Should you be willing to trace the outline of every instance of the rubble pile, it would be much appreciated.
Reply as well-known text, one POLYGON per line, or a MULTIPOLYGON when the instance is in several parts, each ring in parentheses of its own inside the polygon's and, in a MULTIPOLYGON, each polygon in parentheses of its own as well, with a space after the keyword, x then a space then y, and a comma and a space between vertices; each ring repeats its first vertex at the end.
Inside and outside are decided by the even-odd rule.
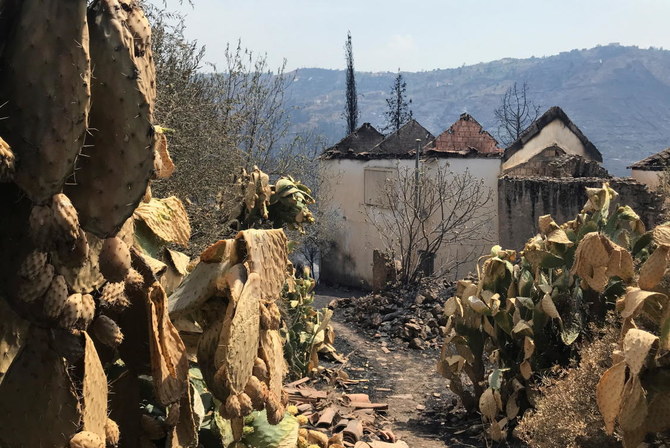
POLYGON ((398 439, 389 428, 383 415, 388 408, 388 403, 372 403, 368 394, 360 393, 344 393, 333 388, 327 390, 318 390, 309 384, 310 378, 304 378, 284 386, 291 404, 288 412, 295 412, 300 425, 298 446, 317 446, 324 448, 354 447, 359 448, 409 448, 406 443, 398 439))
POLYGON ((343 314, 348 321, 355 323, 368 332, 377 337, 390 340, 395 343, 406 343, 409 348, 417 349, 438 348, 441 342, 446 321, 443 310, 444 304, 448 298, 452 296, 455 290, 455 285, 445 281, 433 279, 424 279, 417 285, 392 287, 384 291, 372 293, 358 299, 344 298, 331 305, 342 309, 343 314))

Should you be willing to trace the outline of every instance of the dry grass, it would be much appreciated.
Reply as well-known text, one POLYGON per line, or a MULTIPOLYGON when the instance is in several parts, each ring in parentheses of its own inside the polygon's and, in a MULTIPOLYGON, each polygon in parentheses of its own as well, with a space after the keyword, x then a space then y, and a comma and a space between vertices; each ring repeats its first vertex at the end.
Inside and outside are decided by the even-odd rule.
POLYGON ((540 396, 537 400, 535 410, 527 412, 516 430, 518 436, 532 447, 543 448, 593 448, 619 446, 617 440, 604 432, 604 423, 598 409, 595 396, 596 386, 602 374, 611 364, 611 354, 618 337, 618 325, 611 322, 604 328, 595 332, 597 336, 594 340, 585 344, 581 351, 581 360, 577 366, 567 369, 560 379, 549 381, 549 385, 540 387, 540 396))

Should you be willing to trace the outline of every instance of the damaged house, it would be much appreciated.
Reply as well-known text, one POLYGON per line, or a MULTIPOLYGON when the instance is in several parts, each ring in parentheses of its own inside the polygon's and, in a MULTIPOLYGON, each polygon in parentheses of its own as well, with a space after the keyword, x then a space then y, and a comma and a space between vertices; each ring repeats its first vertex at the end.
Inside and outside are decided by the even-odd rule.
MULTIPOLYGON (((495 243, 513 249, 522 249, 526 241, 536 233, 539 216, 550 214, 560 223, 571 219, 579 212, 586 201, 586 187, 597 187, 606 181, 621 195, 623 202, 630 204, 648 226, 658 224, 663 206, 661 196, 633 178, 613 178, 601 165, 603 156, 560 107, 552 107, 528 127, 516 141, 503 151, 495 140, 470 114, 463 114, 453 125, 436 137, 414 120, 385 138, 368 122, 323 153, 321 166, 328 184, 329 201, 339 220, 337 235, 333 235, 332 250, 322 259, 321 276, 325 281, 369 288, 380 288, 385 278, 379 267, 379 251, 384 247, 379 233, 366 217, 373 210, 383 210, 381 189, 388 186, 388 180, 397 170, 414 169, 418 147, 421 168, 430 176, 431 167, 442 166, 454 173, 469 173, 491 190, 490 224, 473 238, 451 241, 435 255, 435 272, 468 254, 488 252, 495 243)), ((456 279, 476 270, 474 259, 455 268, 443 271, 447 278, 456 279)))
POLYGON ((661 198, 642 184, 630 178, 614 178, 600 165, 603 156, 560 107, 552 107, 528 127, 517 140, 506 149, 503 157, 502 172, 498 184, 498 214, 500 234, 499 241, 504 248, 521 249, 527 240, 537 232, 537 223, 540 216, 550 213, 558 223, 573 219, 587 201, 586 187, 600 187, 605 180, 620 194, 622 202, 631 205, 648 226, 657 224, 663 207, 661 198))
POLYGON ((628 167, 631 171, 632 178, 648 186, 652 189, 655 189, 659 188, 663 180, 662 178, 670 167, 670 148, 667 148, 659 152, 641 160, 628 167))
MULTIPOLYGON (((458 121, 436 138, 415 120, 411 120, 397 131, 377 143, 373 137, 378 134, 368 122, 338 143, 325 151, 322 157, 322 166, 330 203, 340 221, 337 235, 333 235, 333 248, 322 261, 321 276, 326 281, 369 288, 381 286, 385 278, 379 267, 379 256, 375 264, 375 255, 384 245, 378 231, 369 219, 370 213, 384 213, 383 189, 388 187, 388 180, 396 175, 399 170, 414 170, 418 149, 421 167, 428 175, 439 166, 453 173, 464 173, 468 170, 474 179, 481 181, 490 190, 492 197, 488 204, 492 218, 487 228, 482 230, 479 236, 454 244, 445 245, 431 263, 437 271, 450 260, 462 258, 462 254, 489 250, 497 237, 497 180, 502 152, 494 138, 487 132, 469 114, 463 114, 458 121)), ((474 261, 449 273, 450 277, 462 276, 474 268, 474 261)))

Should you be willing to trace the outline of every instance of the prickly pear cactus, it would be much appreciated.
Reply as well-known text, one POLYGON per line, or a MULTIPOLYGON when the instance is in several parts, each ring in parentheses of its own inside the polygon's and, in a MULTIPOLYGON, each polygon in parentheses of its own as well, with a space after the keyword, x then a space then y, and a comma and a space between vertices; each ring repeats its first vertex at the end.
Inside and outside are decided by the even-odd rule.
MULTIPOLYGON (((13 178, 33 202, 40 203, 46 201, 61 190, 66 179, 73 171, 76 159, 84 143, 84 135, 87 127, 91 93, 90 89, 91 75, 88 39, 88 29, 85 0, 24 0, 7 26, 11 28, 6 39, 0 46, 5 46, 0 74, 0 97, 5 105, 1 114, 7 118, 0 123, 0 133, 18 158, 13 178)), ((0 167, 0 179, 7 170, 6 147, 0 151, 0 167)))
MULTIPOLYGON (((89 11, 85 0, 0 2, 0 103, 7 118, 0 123, 0 278, 0 387, 4 398, 0 402, 0 445, 8 448, 29 446, 112 447, 120 442, 137 447, 145 437, 137 432, 142 419, 138 412, 142 398, 136 392, 140 375, 153 374, 154 394, 145 399, 171 410, 171 418, 166 424, 169 446, 197 446, 184 345, 167 315, 167 298, 157 278, 135 247, 133 212, 146 189, 153 170, 154 134, 151 120, 156 91, 149 25, 137 2, 110 0, 92 2, 89 11), (92 89, 89 52, 93 53, 95 72, 92 89), (88 115, 91 94, 94 113, 88 115), (108 413, 122 417, 110 421, 108 413), (84 146, 84 134, 91 138, 84 146)), ((165 144, 160 149, 164 163, 170 162, 165 144)), ((185 242, 189 237, 182 224, 178 233, 185 242)), ((169 203, 184 208, 175 197, 169 203)))
POLYGON ((155 133, 152 125, 153 103, 155 96, 155 76, 150 48, 151 38, 149 26, 135 1, 103 0, 94 3, 89 13, 90 45, 91 58, 95 71, 91 90, 93 99, 90 115, 90 131, 82 156, 78 159, 76 176, 66 187, 65 191, 77 208, 83 228, 101 238, 113 236, 131 215, 144 195, 153 172, 155 133))
POLYGON ((587 189, 589 200, 575 220, 559 225, 548 215, 539 218, 539 234, 529 240, 521 254, 495 246, 480 262, 477 282, 466 280, 458 282, 456 294, 445 303, 444 310, 447 320, 445 341, 437 368, 450 381, 449 386, 461 399, 467 409, 480 412, 487 424, 487 435, 497 441, 503 440, 529 405, 527 397, 532 393, 532 378, 538 372, 567 363, 575 353, 576 342, 591 320, 603 319, 609 303, 621 294, 635 279, 634 256, 642 252, 645 238, 643 226, 639 218, 629 207, 616 205, 618 195, 605 183, 602 188, 587 189), (464 373, 473 385, 469 388, 463 380, 464 373))
POLYGON ((235 240, 220 242, 204 251, 199 263, 170 297, 169 302, 173 318, 197 314, 197 320, 203 329, 197 348, 198 361, 209 390, 223 403, 219 411, 222 417, 233 420, 233 428, 239 426, 240 419, 255 410, 267 409, 267 419, 272 424, 278 424, 284 416, 286 403, 282 401, 282 386, 286 368, 283 351, 283 341, 277 329, 265 328, 261 318, 261 307, 275 307, 288 273, 287 244, 286 235, 280 230, 247 230, 239 233, 235 240))

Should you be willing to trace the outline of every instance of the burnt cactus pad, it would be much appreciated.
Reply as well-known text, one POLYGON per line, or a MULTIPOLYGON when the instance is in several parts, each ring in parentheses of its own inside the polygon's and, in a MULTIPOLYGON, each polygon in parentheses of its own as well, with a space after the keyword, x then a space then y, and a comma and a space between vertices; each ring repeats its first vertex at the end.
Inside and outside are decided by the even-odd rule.
POLYGON ((23 0, 15 17, 9 21, 13 29, 6 43, 3 68, 0 72, 0 96, 8 105, 2 110, 7 119, 0 121, 0 134, 6 139, 17 159, 13 179, 33 202, 42 203, 61 190, 66 179, 72 172, 76 158, 83 145, 90 104, 90 60, 88 50, 88 32, 86 12, 86 0, 23 0))
POLYGON ((76 175, 71 185, 66 186, 65 191, 77 208, 81 224, 84 229, 102 238, 115 235, 140 202, 145 193, 154 168, 154 153, 155 135, 152 123, 152 112, 155 95, 155 73, 150 51, 151 38, 148 23, 137 4, 115 0, 101 0, 89 11, 90 47, 92 64, 95 71, 91 87, 94 100, 90 113, 90 133, 86 140, 85 157, 79 157, 76 175))

